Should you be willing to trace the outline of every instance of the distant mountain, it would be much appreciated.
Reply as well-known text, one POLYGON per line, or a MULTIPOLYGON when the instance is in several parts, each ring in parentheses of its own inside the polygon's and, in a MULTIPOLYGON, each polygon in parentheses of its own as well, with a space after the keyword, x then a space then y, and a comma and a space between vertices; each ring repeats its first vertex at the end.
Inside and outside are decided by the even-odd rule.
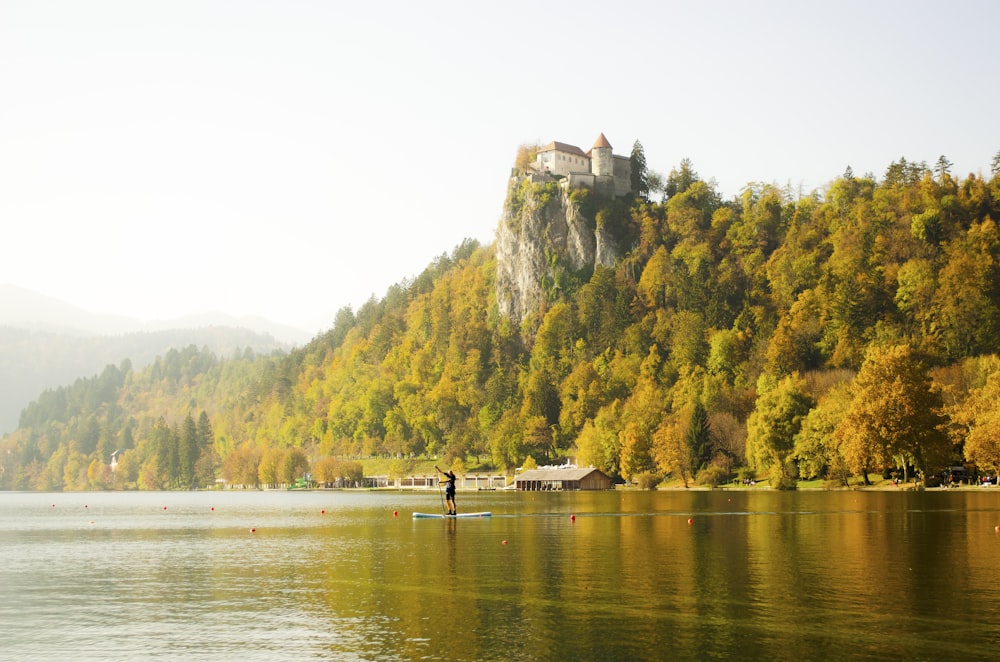
POLYGON ((92 313, 58 300, 11 285, 0 285, 0 435, 16 430, 21 410, 45 390, 69 384, 80 378, 89 378, 100 372, 109 364, 119 365, 127 358, 137 370, 174 348, 180 349, 193 345, 200 349, 207 348, 222 359, 250 348, 256 355, 288 350, 308 340, 306 332, 258 319, 238 319, 220 315, 209 315, 145 324, 130 318, 92 313))
POLYGON ((54 298, 10 284, 0 284, 0 325, 19 328, 80 336, 117 334, 138 331, 142 326, 140 321, 121 316, 115 316, 93 313, 54 298))
POLYGON ((4 326, 78 336, 115 335, 148 331, 218 327, 244 328, 258 333, 271 335, 280 342, 300 346, 312 339, 312 334, 304 330, 277 323, 258 317, 235 317, 219 313, 195 315, 169 320, 157 320, 144 323, 132 317, 94 313, 57 299, 10 284, 0 284, 0 326, 4 326))
POLYGON ((148 332, 181 329, 199 329, 211 327, 222 327, 247 329, 260 334, 270 335, 283 344, 299 346, 304 345, 315 336, 301 329, 277 323, 261 317, 235 317, 220 313, 208 313, 210 314, 191 315, 169 320, 156 320, 145 323, 142 329, 148 332))

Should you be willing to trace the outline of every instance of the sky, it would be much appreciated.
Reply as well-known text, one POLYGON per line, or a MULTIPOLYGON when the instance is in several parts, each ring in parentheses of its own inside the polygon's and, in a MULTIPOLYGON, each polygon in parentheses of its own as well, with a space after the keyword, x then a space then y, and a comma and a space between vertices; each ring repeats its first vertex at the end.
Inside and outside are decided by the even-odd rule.
POLYGON ((242 0, 0 0, 0 283, 10 283, 94 311, 153 321, 206 313, 261 317, 315 334, 329 328, 337 310, 383 296, 387 287, 418 275, 433 259, 469 238, 492 244, 518 145, 559 141, 589 149, 602 131, 618 153, 627 156, 638 139, 651 169, 666 174, 684 158, 727 199, 752 182, 776 183, 803 192, 822 189, 846 170, 880 176, 895 159, 934 163, 945 154, 957 175, 986 174, 1000 147, 1000 100, 995 43, 1000 4, 993 1, 805 1, 505 2, 242 0))

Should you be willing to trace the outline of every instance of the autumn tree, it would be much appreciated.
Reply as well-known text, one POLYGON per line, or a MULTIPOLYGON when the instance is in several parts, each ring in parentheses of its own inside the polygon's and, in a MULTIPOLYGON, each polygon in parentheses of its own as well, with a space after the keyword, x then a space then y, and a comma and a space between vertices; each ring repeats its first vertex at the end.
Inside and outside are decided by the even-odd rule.
POLYGON ((112 480, 112 476, 110 466, 95 458, 91 462, 87 470, 87 476, 89 484, 88 488, 102 490, 107 489, 111 486, 112 480))
POLYGON ((844 416, 850 403, 850 390, 848 384, 842 383, 833 387, 822 397, 804 419, 801 428, 794 441, 794 454, 801 476, 805 478, 825 477, 846 485, 850 473, 834 434, 837 427, 844 416))
POLYGON ((141 465, 139 453, 134 450, 130 449, 125 451, 120 455, 113 474, 114 485, 120 489, 137 481, 141 465))
POLYGON ((309 464, 307 456, 301 448, 290 448, 285 451, 281 460, 278 473, 279 478, 282 483, 289 484, 295 483, 298 479, 304 477, 309 471, 309 464))
POLYGON ((619 434, 621 447, 621 463, 620 468, 622 477, 630 481, 639 474, 650 470, 654 467, 651 455, 651 439, 643 431, 641 426, 636 421, 629 421, 619 434))
POLYGON ((787 375, 779 380, 773 376, 765 374, 758 381, 758 396, 755 408, 748 420, 747 453, 751 466, 757 469, 765 469, 770 472, 772 487, 793 488, 796 477, 796 470, 791 460, 794 447, 794 440, 813 404, 812 399, 803 391, 803 384, 797 374, 787 375))
POLYGON ((660 381, 662 362, 657 345, 653 345, 649 348, 646 356, 639 365, 638 376, 631 394, 625 404, 624 426, 619 434, 620 440, 620 465, 622 477, 628 480, 641 473, 650 471, 655 467, 652 451, 654 433, 666 413, 668 405, 665 391, 660 381))
POLYGON ((266 487, 274 487, 279 483, 281 466, 285 452, 281 449, 272 447, 267 449, 262 453, 258 468, 258 478, 260 483, 266 487))
POLYGON ((964 442, 964 454, 966 459, 982 468, 991 470, 995 474, 1000 473, 1000 370, 990 374, 983 386, 972 390, 956 416, 957 421, 965 425, 967 429, 964 442))
POLYGON ((260 484, 259 473, 259 468, 261 460, 261 454, 259 450, 249 445, 244 445, 228 454, 223 463, 223 475, 229 484, 236 486, 256 487, 260 484))
POLYGON ((647 262, 642 272, 637 285, 637 293, 642 304, 651 309, 663 308, 676 302, 676 293, 672 286, 671 277, 672 267, 669 253, 665 247, 661 245, 655 251, 647 262))
POLYGON ((947 262, 940 271, 938 289, 934 297, 935 309, 938 314, 942 342, 950 358, 962 358, 994 350, 1000 343, 1000 234, 995 223, 988 216, 983 222, 973 224, 965 235, 949 243, 946 252, 947 262))
POLYGON ((577 462, 583 466, 593 466, 600 469, 609 476, 622 476, 620 464, 621 450, 621 440, 618 433, 621 423, 622 403, 616 400, 600 409, 591 420, 586 421, 576 441, 577 447, 577 462))
POLYGON ((922 362, 907 344, 888 347, 873 346, 867 353, 860 370, 851 387, 852 399, 847 411, 836 430, 843 454, 852 470, 863 475, 867 484, 867 470, 896 461, 904 468, 904 480, 908 480, 907 467, 911 461, 926 483, 929 471, 938 469, 948 463, 951 446, 944 428, 947 419, 941 412, 943 402, 940 393, 932 389, 931 381, 922 362))
POLYGON ((676 415, 667 417, 656 430, 653 435, 652 444, 652 454, 657 466, 664 476, 675 476, 681 479, 687 489, 692 478, 692 454, 685 434, 687 425, 685 419, 684 411, 676 415))
POLYGON ((340 476, 339 473, 339 461, 332 457, 327 456, 319 459, 314 463, 312 469, 313 477, 321 486, 332 486, 340 476))
POLYGON ((526 170, 535 160, 539 148, 539 144, 522 144, 518 146, 515 161, 515 167, 522 171, 526 170))

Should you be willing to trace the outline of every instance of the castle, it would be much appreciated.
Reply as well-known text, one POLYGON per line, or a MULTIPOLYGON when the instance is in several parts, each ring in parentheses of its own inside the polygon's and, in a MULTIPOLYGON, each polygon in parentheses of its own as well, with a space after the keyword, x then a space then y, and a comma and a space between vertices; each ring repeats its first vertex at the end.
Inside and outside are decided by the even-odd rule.
POLYGON ((554 141, 538 149, 533 167, 536 176, 560 178, 563 186, 571 188, 578 187, 586 187, 613 198, 631 193, 630 161, 629 157, 613 154, 612 146, 602 132, 590 150, 586 153, 576 146, 554 141))

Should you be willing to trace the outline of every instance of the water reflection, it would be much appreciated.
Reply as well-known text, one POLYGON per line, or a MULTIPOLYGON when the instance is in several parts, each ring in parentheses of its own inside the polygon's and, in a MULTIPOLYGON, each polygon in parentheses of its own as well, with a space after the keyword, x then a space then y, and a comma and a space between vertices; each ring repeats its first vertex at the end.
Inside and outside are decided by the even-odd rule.
POLYGON ((410 512, 438 507, 433 493, 265 493, 0 495, 0 640, 8 657, 264 659, 297 655, 335 659, 533 660, 538 659, 774 659, 978 656, 1000 643, 997 558, 1000 492, 832 493, 720 492, 462 494, 463 508, 494 511, 490 520, 411 520, 410 512))

